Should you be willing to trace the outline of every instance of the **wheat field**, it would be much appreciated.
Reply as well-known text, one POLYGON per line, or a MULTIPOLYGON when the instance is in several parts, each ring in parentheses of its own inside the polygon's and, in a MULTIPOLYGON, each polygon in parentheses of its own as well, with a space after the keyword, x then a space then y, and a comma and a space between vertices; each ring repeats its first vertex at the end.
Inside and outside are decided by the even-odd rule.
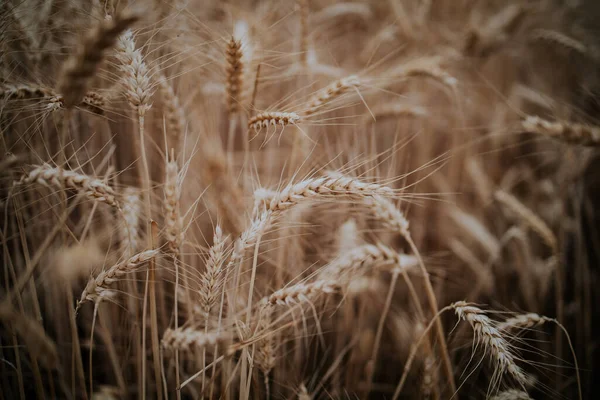
POLYGON ((598 262, 600 258, 600 158, 600 37, 594 24, 600 13, 593 1, 560 0, 220 0, 0 0, 0 256, 0 399, 460 399, 594 399, 599 330, 598 262))

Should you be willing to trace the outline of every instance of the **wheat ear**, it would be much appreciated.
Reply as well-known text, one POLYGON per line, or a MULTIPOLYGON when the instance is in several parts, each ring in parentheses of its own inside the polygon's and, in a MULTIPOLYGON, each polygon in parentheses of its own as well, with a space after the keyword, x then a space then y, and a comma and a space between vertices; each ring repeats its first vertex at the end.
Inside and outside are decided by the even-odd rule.
POLYGON ((135 109, 140 117, 144 116, 147 110, 151 109, 150 99, 153 92, 151 84, 151 76, 140 49, 136 49, 133 32, 129 29, 119 36, 116 48, 116 57, 120 63, 118 67, 122 74, 122 83, 125 97, 133 108, 135 109))
POLYGON ((226 253, 225 248, 228 237, 223 234, 221 227, 217 225, 214 232, 213 243, 209 250, 209 255, 206 264, 206 269, 200 278, 200 288, 199 292, 200 302, 200 306, 204 314, 208 317, 212 309, 215 305, 218 299, 221 294, 221 290, 224 283, 223 275, 225 271, 223 264, 226 258, 226 253))
POLYGON ((185 132, 186 126, 186 119, 184 109, 180 102, 179 98, 175 93, 171 85, 167 81, 165 77, 161 76, 158 81, 159 89, 165 108, 166 129, 170 138, 172 138, 172 143, 170 143, 170 147, 175 149, 176 154, 181 150, 181 146, 185 132))
POLYGON ((337 292, 340 288, 339 284, 335 281, 331 280, 320 280, 310 283, 299 283, 279 290, 270 295, 266 300, 266 303, 270 305, 283 305, 292 306, 292 305, 304 302, 309 302, 311 298, 319 294, 329 294, 337 292))
POLYGON ((352 75, 338 80, 322 89, 309 99, 307 109, 304 111, 304 115, 309 116, 314 114, 328 104, 341 96, 345 93, 358 87, 362 83, 357 75, 352 75))
POLYGON ((468 322, 474 331, 477 342, 484 345, 485 350, 489 352, 496 362, 497 372, 500 377, 507 371, 520 385, 525 386, 528 381, 527 377, 520 367, 516 363, 515 356, 512 354, 510 345, 504 338, 501 333, 490 318, 486 316, 484 311, 463 301, 453 303, 452 307, 459 318, 468 322))
POLYGON ((550 248, 555 254, 558 250, 558 243, 555 235, 547 224, 530 209, 523 204, 515 196, 503 191, 499 190, 494 193, 494 198, 505 207, 513 212, 534 231, 535 231, 550 248))
POLYGON ((251 117, 248 121, 248 127, 258 131, 262 128, 266 128, 270 126, 277 126, 279 125, 283 127, 296 124, 300 120, 300 116, 293 112, 263 112, 251 117))
POLYGON ((84 289, 77 307, 78 310, 83 302, 90 301, 99 302, 102 298, 111 296, 111 291, 109 287, 127 274, 138 270, 143 266, 151 261, 159 254, 159 250, 147 250, 136 254, 124 261, 114 265, 102 272, 95 278, 91 278, 84 289))
POLYGON ((508 331, 512 329, 528 329, 537 326, 539 326, 547 322, 552 322, 553 320, 547 317, 541 316, 535 313, 528 313, 526 314, 522 314, 508 319, 496 325, 496 328, 500 331, 508 331))
POLYGON ((180 185, 177 164, 173 157, 173 150, 172 152, 171 159, 167 161, 164 189, 164 200, 163 205, 165 213, 165 234, 168 251, 172 254, 179 254, 182 245, 185 237, 183 225, 183 219, 180 213, 180 185))
POLYGON ((161 342, 162 348, 169 350, 198 350, 219 345, 222 345, 232 340, 229 334, 225 332, 211 332, 207 333, 193 328, 180 328, 178 329, 167 329, 164 333, 161 342))
POLYGON ((71 56, 65 63, 60 74, 60 77, 56 87, 58 92, 63 96, 65 108, 70 108, 80 103, 86 93, 89 82, 96 72, 100 64, 104 58, 104 54, 106 50, 114 46, 119 35, 139 18, 132 14, 118 14, 115 18, 102 20, 83 40, 76 53, 71 56))
POLYGON ((564 48, 573 50, 578 53, 583 55, 587 55, 588 51, 587 47, 581 42, 563 33, 557 31, 545 29, 537 29, 531 34, 531 38, 536 41, 542 41, 557 44, 564 47, 564 48))
POLYGON ((53 186, 60 189, 70 189, 81 190, 88 197, 97 201, 103 202, 112 206, 119 207, 119 204, 115 197, 115 193, 113 188, 100 179, 93 178, 87 175, 77 173, 73 171, 51 166, 45 163, 44 165, 36 166, 26 174, 18 181, 13 184, 18 185, 36 182, 46 186, 53 186))
POLYGON ((335 175, 308 179, 295 184, 290 184, 278 192, 259 191, 260 200, 264 203, 267 210, 271 212, 281 212, 303 201, 322 197, 343 195, 360 197, 378 195, 393 195, 393 190, 388 187, 377 184, 363 182, 355 178, 335 175))
POLYGON ((571 144, 593 147, 600 146, 600 128, 595 126, 581 124, 565 121, 560 121, 554 122, 543 119, 536 116, 527 116, 522 123, 523 129, 528 132, 551 137, 565 142, 571 144))
POLYGON ((121 254, 125 255, 125 257, 129 257, 135 253, 139 246, 139 228, 141 209, 141 200, 138 189, 132 187, 128 187, 124 189, 122 197, 122 212, 124 223, 124 225, 120 232, 121 242, 121 254))
POLYGON ((232 115, 238 112, 240 103, 243 83, 243 70, 241 41, 231 37, 226 50, 226 59, 227 63, 226 72, 226 103, 229 114, 232 115))

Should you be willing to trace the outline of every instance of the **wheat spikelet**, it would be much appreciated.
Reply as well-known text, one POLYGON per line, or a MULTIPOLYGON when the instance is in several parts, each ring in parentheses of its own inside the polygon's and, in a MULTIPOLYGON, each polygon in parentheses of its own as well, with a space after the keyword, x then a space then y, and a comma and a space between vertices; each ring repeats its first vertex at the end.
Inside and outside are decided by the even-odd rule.
POLYGON ((60 189, 71 189, 80 190, 84 192, 86 196, 97 201, 105 203, 119 208, 119 204, 115 197, 115 192, 110 186, 103 181, 92 177, 69 170, 65 170, 58 167, 52 167, 46 163, 44 165, 36 166, 28 173, 23 176, 19 181, 15 182, 15 185, 29 184, 35 182, 47 186, 53 186, 60 189))
POLYGON ((558 31, 546 29, 537 29, 531 33, 531 38, 536 41, 543 41, 551 43, 555 43, 568 49, 573 50, 585 56, 588 52, 587 46, 581 42, 565 34, 558 31))
POLYGON ((315 113, 321 109, 327 104, 339 97, 343 94, 358 87, 361 83, 361 82, 358 76, 353 75, 341 79, 334 82, 321 90, 309 99, 307 108, 304 112, 304 115, 309 116, 315 113))
POLYGON ((151 76, 140 49, 136 49, 133 32, 129 29, 119 36, 116 48, 116 57, 120 63, 119 68, 123 75, 121 81, 124 91, 124 95, 130 104, 141 117, 152 107, 149 102, 153 92, 151 84, 151 76))
POLYGON ((235 242, 233 251, 227 266, 228 269, 242 259, 246 250, 254 246, 259 237, 267 228, 270 224, 273 216, 271 212, 267 211, 264 211, 254 217, 247 229, 243 231, 235 242))
POLYGON ((497 324, 497 329, 501 331, 507 331, 519 328, 526 329, 541 325, 547 322, 554 321, 547 317, 541 316, 535 313, 528 313, 515 316, 497 324))
POLYGON ((266 303, 270 305, 284 305, 291 306, 303 302, 309 302, 311 297, 313 297, 319 294, 329 294, 337 292, 340 288, 339 284, 332 280, 319 280, 312 283, 301 283, 281 289, 273 293, 266 299, 266 303))
POLYGON ((178 179, 178 167, 175 159, 167 160, 164 190, 164 200, 163 205, 165 213, 165 234, 168 251, 173 254, 177 254, 180 250, 184 240, 185 234, 183 227, 183 219, 180 214, 180 185, 178 179))
POLYGON ((484 311, 476 307, 461 301, 452 304, 452 307, 455 311, 458 317, 468 322, 473 329, 477 342, 483 344, 486 351, 489 351, 496 362, 497 371, 500 377, 507 371, 519 384, 525 386, 528 381, 527 375, 517 366, 515 358, 511 351, 509 343, 505 340, 501 333, 494 325, 492 320, 486 316, 484 311))
POLYGON ((506 192, 499 190, 494 193, 495 199, 507 208, 513 212, 535 231, 554 252, 556 252, 558 248, 557 238, 547 224, 531 210, 521 203, 517 198, 506 192))
POLYGON ((262 128, 266 128, 270 126, 275 126, 279 125, 283 127, 290 125, 296 124, 300 120, 300 116, 293 112, 264 112, 256 115, 252 117, 248 120, 248 127, 258 131, 262 128))
POLYGON ((221 227, 217 225, 215 229, 213 240, 213 245, 210 247, 208 259, 206 262, 206 269, 200 278, 200 288, 199 292, 200 302, 200 307, 207 316, 216 303, 221 293, 221 289, 224 283, 223 273, 225 272, 223 265, 226 257, 225 246, 227 242, 227 236, 223 235, 221 227))
POLYGON ((89 90, 83 98, 80 104, 81 107, 95 114, 100 115, 104 115, 104 109, 106 106, 106 98, 99 93, 91 91, 89 90))
POLYGON ((267 210, 273 212, 280 212, 289 208, 300 202, 310 199, 328 196, 340 196, 338 195, 365 197, 365 196, 384 195, 389 196, 393 194, 393 190, 385 186, 377 184, 363 182, 357 179, 340 175, 334 175, 322 177, 306 179, 298 183, 289 185, 278 192, 270 192, 273 196, 271 199, 267 192, 260 192, 259 195, 261 199, 265 204, 267 210))
POLYGON ((522 123, 523 129, 527 132, 551 137, 565 142, 571 144, 594 147, 600 145, 600 128, 593 126, 563 121, 552 122, 535 116, 527 116, 522 123))
POLYGON ((94 28, 82 41, 77 52, 70 57, 64 64, 56 88, 57 92, 63 96, 65 108, 70 108, 80 103, 86 93, 89 82, 96 72, 104 57, 104 52, 115 44, 118 36, 138 19, 137 15, 129 14, 118 14, 114 19, 105 19, 94 28))
POLYGON ((127 274, 136 271, 141 267, 155 258, 159 254, 159 250, 147 250, 136 254, 122 262, 114 265, 106 270, 101 272, 96 278, 91 278, 84 289, 80 298, 77 309, 86 301, 92 301, 97 302, 106 297, 110 297, 112 293, 109 287, 127 274))
POLYGON ((520 390, 514 389, 510 389, 505 391, 501 392, 490 398, 490 400, 532 400, 532 398, 525 392, 520 390))
POLYGON ((226 72, 226 101, 228 110, 231 116, 239 111, 240 95, 242 93, 243 79, 243 70, 241 41, 232 37, 227 45, 226 54, 227 65, 226 72))
POLYGON ((161 342, 162 347, 167 350, 182 350, 187 351, 196 350, 200 350, 208 347, 212 347, 225 344, 231 340, 230 335, 226 332, 206 332, 192 328, 180 328, 176 329, 167 329, 164 333, 161 342))
POLYGON ((172 140, 170 147, 175 149, 176 153, 180 151, 180 147, 185 133, 186 125, 186 120, 184 110, 180 102, 179 98, 175 93, 171 85, 167 81, 165 77, 161 76, 158 81, 159 89, 165 108, 166 130, 169 136, 172 140))

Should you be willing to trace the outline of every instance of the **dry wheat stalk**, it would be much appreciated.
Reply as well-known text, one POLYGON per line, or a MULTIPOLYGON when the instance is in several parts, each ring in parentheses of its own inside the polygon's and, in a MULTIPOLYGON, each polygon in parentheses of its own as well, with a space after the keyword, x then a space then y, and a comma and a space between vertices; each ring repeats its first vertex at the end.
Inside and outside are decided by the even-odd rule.
POLYGON ((172 254, 178 254, 184 241, 185 235, 183 224, 183 219, 180 213, 180 187, 177 162, 173 159, 167 160, 164 190, 164 200, 163 205, 165 213, 165 234, 168 251, 172 254))
POLYGON ((150 99, 153 93, 151 82, 151 76, 140 49, 136 49, 136 46, 133 33, 129 28, 118 38, 115 54, 120 63, 118 66, 123 75, 121 81, 124 90, 124 94, 131 106, 137 111, 138 115, 143 116, 151 108, 150 99))
POLYGON ((83 302, 90 301, 97 302, 106 297, 110 297, 112 293, 109 287, 127 274, 138 270, 143 266, 155 258, 159 254, 159 250, 147 250, 136 254, 122 262, 114 265, 102 272, 95 278, 91 278, 84 289, 77 307, 78 310, 83 302))
POLYGON ((518 329, 516 328, 526 329, 541 325, 547 322, 553 322, 553 320, 547 317, 539 315, 535 313, 526 313, 508 319, 502 322, 497 324, 497 329, 501 331, 508 331, 512 329, 518 329))
POLYGON ((514 389, 510 389, 499 393, 492 397, 491 398, 490 400, 532 400, 532 398, 525 392, 521 390, 514 389))
POLYGON ((531 210, 522 203, 514 196, 504 191, 499 190, 494 193, 495 199, 507 208, 513 212, 537 233, 552 250, 554 252, 556 252, 558 248, 557 238, 547 224, 531 210))
POLYGON ((35 182, 47 186, 53 186, 60 189, 73 189, 83 191, 86 196, 97 201, 102 202, 119 208, 119 204, 116 199, 114 190, 102 180, 57 167, 52 167, 48 164, 36 166, 28 173, 23 176, 20 180, 13 184, 18 185, 27 184, 35 182))
POLYGON ((214 232, 213 243, 209 250, 209 255, 206 264, 206 269, 200 278, 200 288, 199 292, 200 302, 200 306, 205 315, 209 315, 212 308, 215 306, 218 299, 221 294, 221 290, 224 283, 224 271, 223 264, 226 258, 226 253, 225 248, 228 237, 223 234, 221 227, 217 225, 214 232))
POLYGON ((575 123, 567 121, 560 121, 554 122, 543 119, 536 116, 527 116, 522 123, 523 129, 528 132, 548 136, 571 144, 594 147, 600 145, 600 128, 594 126, 575 123))
POLYGON ((231 340, 231 336, 226 332, 206 332, 203 330, 199 330, 192 328, 180 328, 176 329, 167 329, 164 333, 161 342, 162 348, 169 350, 183 350, 187 351, 196 350, 201 350, 208 347, 212 347, 225 344, 231 340))
POLYGON ((232 37, 227 45, 226 54, 227 65, 226 70, 226 101, 229 114, 232 115, 238 112, 241 99, 240 94, 242 93, 243 79, 243 70, 241 41, 232 37))
POLYGON ((337 292, 340 288, 339 284, 335 281, 322 279, 311 283, 300 283, 278 290, 265 299, 267 304, 272 305, 284 305, 291 306, 303 302, 310 302, 311 298, 319 294, 329 294, 337 292))
POLYGON ((506 371, 521 385, 525 386, 529 380, 520 367, 516 364, 516 360, 511 350, 511 346, 502 335, 502 333, 495 327, 493 322, 490 318, 486 316, 484 311, 463 301, 452 303, 452 307, 455 311, 458 317, 468 322, 474 330, 476 342, 484 344, 484 350, 489 352, 496 362, 497 373, 501 377, 506 371))
POLYGON ((129 14, 118 14, 114 19, 106 19, 99 23, 83 40, 77 52, 70 57, 64 64, 56 87, 58 92, 63 96, 65 108, 70 108, 80 103, 86 93, 89 82, 96 72, 100 64, 104 58, 104 52, 115 44, 118 36, 138 19, 137 15, 129 14))
POLYGON ((270 126, 275 126, 279 125, 283 127, 296 124, 300 120, 300 116, 293 112, 263 112, 251 117, 248 121, 248 127, 258 131, 262 128, 266 128, 270 126))
POLYGON ((363 182, 357 179, 340 175, 332 175, 323 177, 313 178, 309 178, 295 184, 290 184, 278 192, 267 192, 263 191, 259 192, 259 197, 264 203, 267 210, 271 212, 278 212, 283 211, 302 201, 315 198, 330 196, 337 196, 341 195, 362 197, 378 195, 393 195, 393 190, 388 187, 377 184, 363 182))
POLYGON ((338 80, 322 89, 309 99, 307 108, 304 112, 304 115, 309 116, 314 114, 321 109, 327 104, 333 101, 345 93, 358 87, 362 83, 357 75, 352 75, 338 80))

